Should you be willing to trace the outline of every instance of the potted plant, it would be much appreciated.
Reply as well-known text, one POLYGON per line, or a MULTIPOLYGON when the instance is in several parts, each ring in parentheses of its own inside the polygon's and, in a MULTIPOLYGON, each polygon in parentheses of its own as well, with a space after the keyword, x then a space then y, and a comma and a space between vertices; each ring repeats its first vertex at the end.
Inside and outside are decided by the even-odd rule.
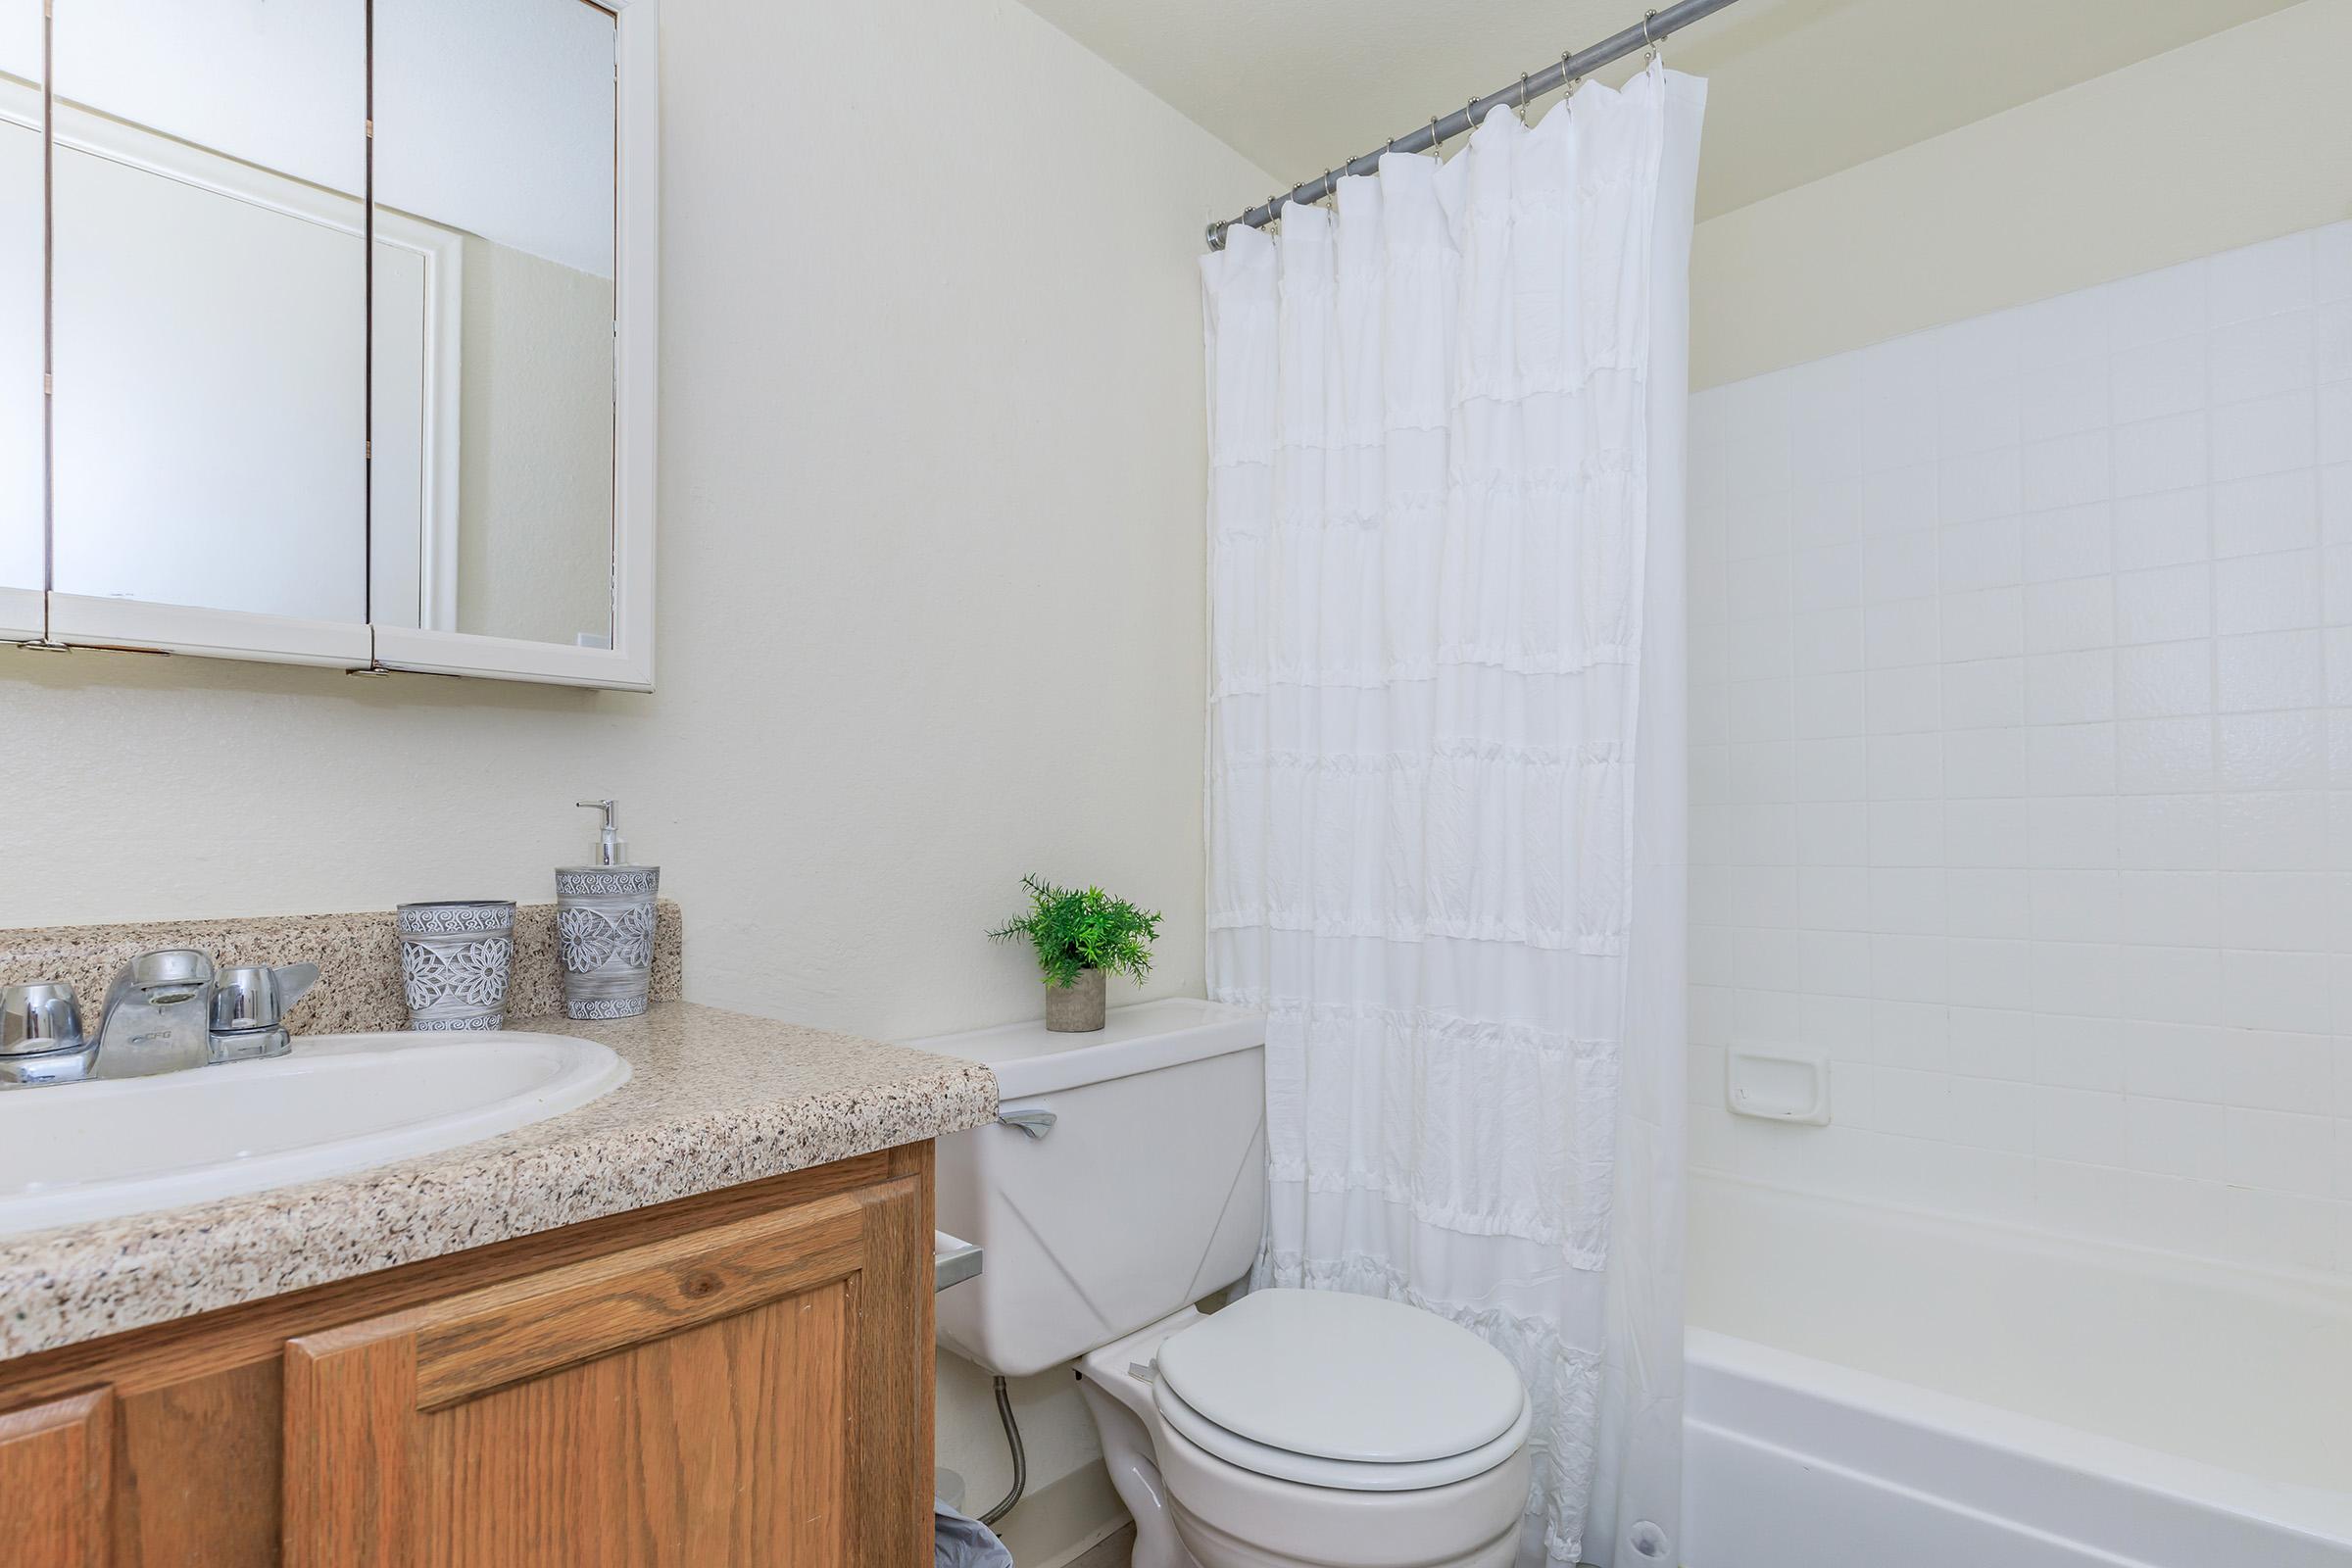
POLYGON ((1022 879, 1032 901, 1029 912, 989 933, 993 940, 1007 941, 1026 937, 1032 944, 1047 990, 1047 1028, 1058 1032, 1089 1032, 1106 1026, 1105 974, 1116 972, 1140 982, 1147 977, 1161 916, 1091 886, 1084 890, 1061 888, 1032 876, 1022 879))

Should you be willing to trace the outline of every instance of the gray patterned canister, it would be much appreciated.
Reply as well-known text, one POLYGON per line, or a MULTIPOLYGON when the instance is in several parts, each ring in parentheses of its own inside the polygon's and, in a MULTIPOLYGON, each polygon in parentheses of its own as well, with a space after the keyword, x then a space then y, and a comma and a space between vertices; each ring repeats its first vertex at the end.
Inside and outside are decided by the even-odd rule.
POLYGON ((511 901, 457 901, 403 904, 396 910, 404 987, 413 1029, 428 1032, 501 1029, 512 966, 514 906, 511 901))
POLYGON ((557 926, 566 1000, 566 1016, 573 1019, 628 1018, 646 1011, 650 985, 659 867, 626 864, 557 869, 557 926))

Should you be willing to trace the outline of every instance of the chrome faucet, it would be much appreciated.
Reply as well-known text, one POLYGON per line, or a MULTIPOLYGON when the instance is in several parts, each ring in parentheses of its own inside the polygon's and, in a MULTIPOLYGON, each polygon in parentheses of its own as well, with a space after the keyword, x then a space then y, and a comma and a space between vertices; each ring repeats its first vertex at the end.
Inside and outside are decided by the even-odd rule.
POLYGON ((0 995, 0 1088, 141 1077, 234 1061, 286 1054, 292 1048, 283 1015, 318 977, 318 965, 235 966, 217 972, 208 954, 177 948, 144 954, 124 964, 109 985, 95 1037, 84 1036, 77 1002, 70 985, 55 981, 8 987, 0 995))
POLYGON ((207 1065, 214 964, 208 956, 193 949, 151 951, 132 959, 116 974, 108 989, 88 1077, 95 1079, 140 1077, 207 1065))

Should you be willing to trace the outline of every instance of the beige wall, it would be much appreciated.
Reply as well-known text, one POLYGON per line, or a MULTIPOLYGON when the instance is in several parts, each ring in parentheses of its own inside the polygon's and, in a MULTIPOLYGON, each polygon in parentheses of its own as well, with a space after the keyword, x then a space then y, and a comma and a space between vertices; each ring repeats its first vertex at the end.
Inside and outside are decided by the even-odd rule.
MULTIPOLYGON (((2352 2, 2308 0, 2294 7, 1699 224, 1693 252, 1693 387, 1712 386, 1918 330, 2352 217, 2352 122, 2342 73, 2352 54, 2352 2)), ((1710 125, 1710 135, 1736 134, 1737 126, 1710 125)))
MULTIPOLYGON (((691 998, 895 1038, 1034 1015, 1041 1004, 1028 958, 980 935, 1014 908, 1022 872, 1094 880, 1166 911, 1153 993, 1201 992, 1202 400, 1196 261, 1201 224, 1263 193, 1273 180, 1020 7, 1002 1, 867 0, 856 6, 670 0, 664 11, 660 691, 652 697, 94 653, 0 653, 0 723, 15 743, 0 781, 0 924, 369 907, 429 896, 547 897, 553 865, 576 861, 592 838, 576 798, 617 795, 630 840, 686 907, 691 998)), ((975 1500, 1002 1491, 1008 1469, 977 1379, 957 1377, 942 1410, 943 1458, 968 1470, 975 1500)), ((1066 1378, 1039 1381, 1029 1432, 1033 1486, 1086 1461, 1092 1441, 1066 1378)))

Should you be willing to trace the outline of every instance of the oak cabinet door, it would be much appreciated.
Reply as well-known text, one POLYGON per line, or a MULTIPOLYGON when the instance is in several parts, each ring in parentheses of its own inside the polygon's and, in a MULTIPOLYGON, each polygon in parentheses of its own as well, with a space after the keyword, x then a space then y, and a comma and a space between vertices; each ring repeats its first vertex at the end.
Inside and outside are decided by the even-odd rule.
POLYGON ((99 1389, 0 1414, 0 1498, 7 1498, 6 1543, 0 1555, 15 1568, 106 1568, 110 1561, 111 1464, 115 1401, 111 1390, 99 1389))
POLYGON ((285 1350, 284 1568, 869 1568, 929 1563, 929 1192, 902 1178, 288 1342, 285 1350))

